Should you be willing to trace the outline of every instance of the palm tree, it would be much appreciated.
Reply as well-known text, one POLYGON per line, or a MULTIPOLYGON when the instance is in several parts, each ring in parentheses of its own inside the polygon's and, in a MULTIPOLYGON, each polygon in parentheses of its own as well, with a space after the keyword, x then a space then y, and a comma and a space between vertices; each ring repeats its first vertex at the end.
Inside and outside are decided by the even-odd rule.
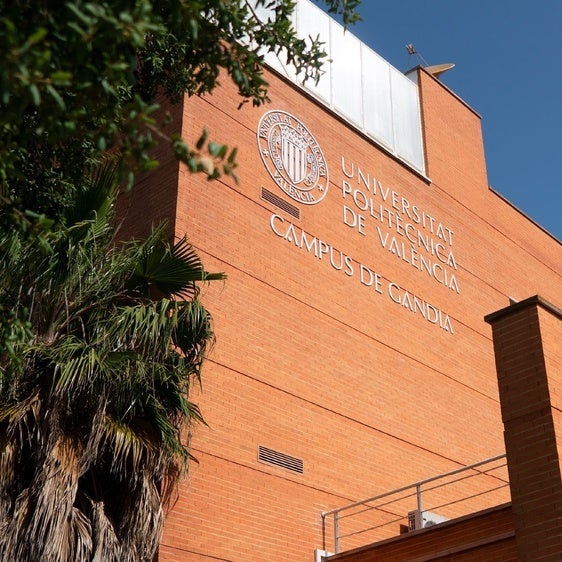
POLYGON ((204 353, 212 340, 210 316, 198 300, 197 281, 220 279, 224 275, 206 273, 194 251, 183 238, 174 245, 167 244, 164 227, 156 229, 146 240, 116 243, 112 224, 115 195, 113 170, 104 169, 58 225, 44 220, 27 221, 37 229, 34 233, 16 228, 0 232, 0 523, 0 557, 1 561, 56 562, 151 562, 158 544, 166 497, 174 478, 187 468, 190 455, 185 436, 186 424, 202 420, 198 407, 189 401, 190 385, 199 380, 204 353))

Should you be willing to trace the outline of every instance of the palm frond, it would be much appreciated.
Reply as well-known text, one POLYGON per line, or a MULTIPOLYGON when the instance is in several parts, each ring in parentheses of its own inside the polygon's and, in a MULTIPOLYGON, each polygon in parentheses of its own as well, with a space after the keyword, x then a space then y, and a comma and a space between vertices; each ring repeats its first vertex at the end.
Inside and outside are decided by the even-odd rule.
POLYGON ((117 186, 118 176, 116 163, 110 160, 95 170, 87 187, 75 197, 72 207, 68 208, 64 218, 67 228, 73 230, 86 228, 90 230, 90 234, 98 237, 107 232, 111 227, 112 211, 117 194, 117 186))
POLYGON ((156 487, 153 479, 148 471, 141 471, 141 477, 137 480, 134 492, 127 499, 124 511, 127 515, 122 522, 121 532, 123 537, 123 562, 151 561, 158 546, 158 539, 161 533, 163 522, 163 514, 161 496, 156 487))
POLYGON ((83 511, 72 506, 66 522, 60 530, 59 542, 57 556, 58 562, 75 562, 81 560, 85 561, 90 560, 93 546, 92 535, 92 526, 91 522, 83 511))
POLYGON ((133 429, 131 425, 115 419, 110 416, 106 416, 102 428, 102 433, 101 446, 111 452, 111 462, 112 470, 115 474, 122 475, 126 474, 130 472, 133 476, 139 473, 139 470, 142 464, 154 451, 159 444, 152 439, 133 429))
POLYGON ((66 438, 55 439, 41 467, 37 467, 36 476, 29 487, 19 494, 14 513, 5 533, 16 543, 14 560, 56 560, 62 548, 65 535, 64 529, 67 524, 76 494, 78 483, 77 447, 75 442, 66 438))
POLYGON ((179 302, 176 307, 177 322, 177 326, 173 333, 173 344, 179 348, 192 363, 197 371, 204 356, 207 346, 213 342, 212 318, 209 313, 199 300, 179 302))
POLYGON ((225 279, 225 275, 221 273, 210 273, 205 270, 197 254, 186 238, 182 238, 171 248, 162 237, 163 231, 157 231, 143 246, 141 255, 131 281, 144 295, 149 296, 154 289, 168 298, 175 296, 186 298, 193 298, 197 292, 196 282, 225 279))
POLYGON ((189 398, 191 384, 200 379, 202 362, 213 339, 211 316, 197 299, 199 282, 224 279, 223 273, 209 274, 185 237, 171 247, 166 238, 164 227, 156 228, 146 241, 115 244, 112 223, 115 199, 115 169, 109 164, 94 177, 59 225, 40 221, 42 241, 21 231, 0 231, 0 491, 0 560, 88 560, 92 562, 137 562, 151 560, 162 528, 162 497, 158 485, 170 492, 169 482, 188 466, 191 456, 184 432, 192 422, 203 422, 200 410, 189 398))
POLYGON ((61 338, 57 341, 57 345, 44 348, 44 351, 52 362, 53 368, 53 385, 56 392, 63 393, 71 391, 78 392, 83 388, 94 383, 102 367, 102 360, 99 355, 99 351, 96 347, 88 345, 73 336, 61 338))
POLYGON ((99 501, 97 502, 92 502, 91 511, 92 515, 93 543, 93 549, 91 562, 121 562, 121 546, 119 541, 113 524, 105 512, 103 502, 99 501))

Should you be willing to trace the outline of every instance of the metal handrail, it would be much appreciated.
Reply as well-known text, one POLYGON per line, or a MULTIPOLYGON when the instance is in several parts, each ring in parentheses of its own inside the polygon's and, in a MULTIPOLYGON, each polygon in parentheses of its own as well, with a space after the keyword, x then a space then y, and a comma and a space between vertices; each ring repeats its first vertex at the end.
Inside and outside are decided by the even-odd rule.
POLYGON ((339 514, 343 511, 351 509, 414 488, 416 489, 417 510, 423 511, 422 496, 422 486, 434 481, 454 475, 490 463, 503 459, 507 456, 504 454, 493 457, 450 471, 428 478, 419 481, 402 487, 355 502, 330 510, 321 512, 323 532, 323 549, 326 550, 325 537, 326 518, 332 514, 334 518, 334 545, 335 553, 339 553, 339 514))

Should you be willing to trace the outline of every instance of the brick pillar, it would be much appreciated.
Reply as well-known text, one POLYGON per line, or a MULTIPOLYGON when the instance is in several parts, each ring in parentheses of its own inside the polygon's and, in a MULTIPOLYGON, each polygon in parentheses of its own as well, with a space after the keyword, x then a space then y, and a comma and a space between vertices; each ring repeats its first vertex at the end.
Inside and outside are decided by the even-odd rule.
POLYGON ((511 492, 518 554, 521 561, 562 561, 562 482, 559 450, 562 444, 562 311, 539 297, 535 296, 486 316, 485 320, 492 326, 494 348, 511 492))

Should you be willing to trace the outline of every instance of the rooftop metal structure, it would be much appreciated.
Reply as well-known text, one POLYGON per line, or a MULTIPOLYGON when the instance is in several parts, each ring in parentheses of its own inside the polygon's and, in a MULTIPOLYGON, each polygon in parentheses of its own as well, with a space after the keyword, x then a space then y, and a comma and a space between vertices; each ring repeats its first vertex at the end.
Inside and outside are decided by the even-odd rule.
POLYGON ((504 503, 510 499, 507 472, 506 454, 502 454, 380 494, 327 511, 322 512, 323 550, 337 553, 341 551, 342 541, 347 539, 345 550, 368 544, 395 535, 397 531, 402 532, 413 530, 465 515, 474 511, 504 503), (328 544, 329 522, 330 517, 333 541, 328 544), (432 515, 422 525, 424 512, 432 515))

